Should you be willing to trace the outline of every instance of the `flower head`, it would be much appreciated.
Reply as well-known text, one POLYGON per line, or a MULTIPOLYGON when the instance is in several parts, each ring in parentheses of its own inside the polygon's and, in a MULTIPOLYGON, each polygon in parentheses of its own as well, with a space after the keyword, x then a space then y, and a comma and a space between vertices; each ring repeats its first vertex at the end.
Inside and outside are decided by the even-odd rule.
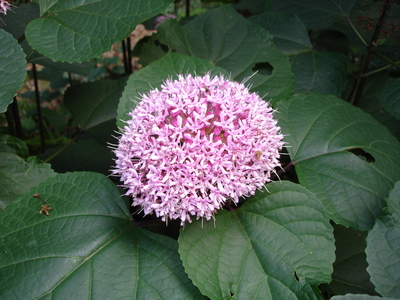
POLYGON ((160 26, 165 20, 170 19, 176 19, 177 17, 176 15, 172 14, 167 14, 165 15, 161 15, 156 18, 154 22, 154 28, 156 28, 160 26))
POLYGON ((179 75, 177 80, 168 80, 161 86, 161 90, 155 89, 143 96, 139 105, 129 113, 131 117, 122 131, 118 146, 114 151, 116 155, 116 166, 112 173, 120 176, 124 186, 127 190, 126 195, 132 195, 134 205, 141 206, 145 214, 154 213, 163 220, 181 218, 181 226, 186 221, 191 222, 191 217, 210 219, 217 210, 228 200, 238 203, 240 197, 252 195, 270 181, 270 175, 278 165, 279 151, 283 145, 280 129, 273 118, 272 109, 267 102, 248 90, 243 84, 227 80, 222 76, 216 77, 204 76, 179 75))
POLYGON ((8 10, 11 10, 11 6, 8 1, 2 0, 0 0, 0 12, 4 14, 5 15, 6 15, 8 10))

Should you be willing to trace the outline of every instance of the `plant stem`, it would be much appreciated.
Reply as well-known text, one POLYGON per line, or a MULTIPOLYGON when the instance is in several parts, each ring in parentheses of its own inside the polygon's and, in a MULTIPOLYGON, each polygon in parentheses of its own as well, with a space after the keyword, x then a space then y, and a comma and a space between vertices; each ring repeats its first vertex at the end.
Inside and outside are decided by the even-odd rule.
POLYGON ((21 121, 19 112, 18 103, 16 97, 14 97, 11 105, 13 114, 14 124, 16 128, 17 133, 17 137, 21 139, 24 139, 24 136, 21 121))
POLYGON ((39 127, 41 144, 41 152, 43 153, 45 150, 45 143, 44 130, 42 114, 40 100, 40 96, 38 84, 38 79, 36 66, 33 62, 32 67, 35 90, 35 94, 37 110, 39 127))
POLYGON ((17 134, 16 129, 14 125, 14 121, 12 116, 11 105, 9 105, 6 112, 5 113, 6 118, 8 127, 9 130, 11 135, 16 136, 17 136, 17 134))
MULTIPOLYGON (((389 64, 385 66, 374 70, 367 73, 363 74, 363 77, 367 77, 376 73, 378 73, 382 71, 386 70, 392 67, 393 65, 393 64, 389 64)), ((400 67, 400 61, 396 61, 398 62, 394 62, 394 64, 395 66, 400 67)))
POLYGON ((365 47, 368 47, 368 44, 367 43, 361 35, 357 30, 351 21, 350 17, 348 16, 346 16, 346 19, 348 23, 353 30, 356 34, 360 40, 361 40, 365 47))
POLYGON ((8 107, 6 113, 5 113, 10 132, 12 135, 17 137, 22 140, 24 139, 24 136, 21 123, 19 112, 18 105, 16 97, 14 97, 12 102, 8 107))
POLYGON ((186 0, 186 17, 190 17, 190 0, 186 0))
POLYGON ((372 56, 373 50, 379 37, 381 30, 385 23, 385 20, 392 4, 392 0, 385 0, 382 4, 379 20, 378 21, 374 32, 370 42, 367 48, 367 52, 362 63, 354 85, 348 99, 353 105, 357 106, 361 103, 362 94, 366 81, 366 77, 362 75, 367 72, 370 62, 372 56))
POLYGON ((69 71, 68 73, 68 77, 70 86, 72 87, 73 86, 73 82, 72 75, 69 71))
POLYGON ((128 74, 129 74, 128 65, 126 49, 125 39, 123 39, 122 42, 122 46, 123 58, 125 73, 128 74))
POLYGON ((133 73, 132 62, 132 54, 131 41, 130 36, 126 39, 127 51, 128 66, 128 70, 129 74, 131 74, 133 73))

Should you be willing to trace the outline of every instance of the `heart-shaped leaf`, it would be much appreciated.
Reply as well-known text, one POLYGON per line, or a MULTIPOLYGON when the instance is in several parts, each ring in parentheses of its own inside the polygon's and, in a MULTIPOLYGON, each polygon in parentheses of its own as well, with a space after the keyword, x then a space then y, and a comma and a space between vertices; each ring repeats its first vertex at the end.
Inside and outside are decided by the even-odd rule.
POLYGON ((292 15, 271 11, 258 14, 249 18, 250 21, 261 26, 267 30, 273 37, 274 42, 278 48, 286 55, 292 55, 310 51, 312 47, 307 30, 303 22, 296 15, 292 15))
POLYGON ((332 229, 319 200, 303 187, 289 182, 279 182, 267 185, 269 192, 260 192, 248 200, 234 212, 223 211, 217 214, 214 221, 202 222, 194 222, 181 230, 179 238, 179 251, 184 267, 189 276, 202 293, 213 299, 225 299, 232 297, 239 299, 317 299, 310 285, 317 285, 322 282, 329 282, 334 258, 334 246, 332 229))
POLYGON ((250 76, 248 82, 252 87, 252 91, 258 92, 261 96, 268 95, 272 104, 293 92, 293 75, 288 59, 275 46, 271 35, 261 27, 247 20, 239 14, 230 6, 223 6, 207 12, 197 17, 183 27, 179 26, 176 20, 168 20, 158 27, 158 33, 152 37, 147 45, 142 51, 144 55, 144 59, 151 60, 145 53, 162 55, 162 49, 166 48, 179 54, 188 55, 204 59, 229 71, 234 80, 241 81, 250 76), (155 46, 159 47, 159 51, 148 51, 155 46))
POLYGON ((293 161, 301 184, 313 192, 323 203, 329 215, 336 223, 362 230, 369 230, 385 205, 384 199, 395 182, 400 179, 400 144, 384 126, 380 124, 368 114, 333 96, 319 95, 314 94, 304 95, 299 94, 279 103, 278 110, 279 124, 289 146, 288 150, 293 161))
POLYGON ((5 135, 1 134, 3 135, 0 135, 0 153, 13 153, 17 155, 22 158, 26 159, 29 155, 29 150, 27 146, 24 142, 13 136, 5 135))
MULTIPOLYGON (((17 7, 13 7, 13 12, 1 17, 4 22, 0 22, 0 28, 2 28, 13 35, 17 40, 24 36, 25 32, 25 28, 29 22, 40 17, 39 6, 37 3, 29 3, 25 4, 21 4, 17 7)), ((80 63, 55 62, 36 51, 32 49, 27 40, 23 39, 20 44, 26 55, 26 61, 30 63, 34 63, 49 67, 55 70, 65 71, 73 73, 83 74, 88 73, 90 69, 94 66, 95 62, 91 61, 80 63)))
POLYGON ((155 15, 164 11, 173 1, 171 0, 150 0, 146 1, 136 0, 122 0, 118 1, 110 0, 98 0, 98 1, 86 0, 80 1, 38 0, 41 7, 41 18, 34 20, 27 25, 26 30, 26 37, 32 47, 36 50, 55 61, 79 62, 94 58, 99 56, 110 49, 113 43, 118 42, 129 35, 139 23, 146 20, 155 15))
POLYGON ((312 51, 291 56, 290 59, 292 64, 292 68, 295 75, 295 88, 296 92, 314 92, 322 94, 333 94, 337 96, 340 96, 347 82, 347 61, 345 56, 339 53, 335 53, 312 51))
POLYGON ((0 29, 0 44, 2 45, 0 48, 0 80, 2 83, 2 87, 0 90, 0 113, 7 111, 7 106, 12 102, 17 90, 19 90, 23 83, 25 78, 26 72, 25 68, 26 68, 25 54, 15 38, 9 33, 2 29, 0 29))
POLYGON ((376 290, 383 296, 387 297, 400 298, 400 273, 398 272, 400 267, 400 206, 399 202, 400 196, 400 182, 397 182, 393 190, 391 191, 387 200, 389 208, 385 208, 383 215, 377 219, 375 225, 369 233, 368 232, 366 253, 369 266, 367 269, 371 276, 371 280, 376 287, 376 290))
POLYGON ((333 300, 397 300, 399 299, 392 298, 388 298, 384 297, 374 296, 359 294, 345 294, 347 295, 339 296, 335 296, 330 299, 333 300))
POLYGON ((0 151, 1 158, 0 163, 0 212, 4 210, 10 203, 14 201, 23 194, 30 188, 37 185, 51 177, 56 175, 49 164, 42 163, 35 157, 28 157, 28 150, 25 143, 13 137, 2 135, 0 141, 1 142, 0 151))
POLYGON ((388 112, 382 108, 380 101, 381 95, 389 81, 389 77, 388 74, 373 74, 369 76, 369 77, 363 90, 362 98, 359 107, 371 115, 390 130, 393 135, 399 139, 400 139, 400 120, 395 119, 395 117, 388 112))
POLYGON ((333 265, 334 270, 332 274, 332 282, 328 285, 319 286, 325 297, 329 299, 332 295, 342 295, 350 293, 361 294, 378 295, 373 284, 371 283, 369 274, 366 269, 368 265, 366 259, 365 251, 366 245, 365 239, 367 235, 367 232, 356 230, 350 227, 347 228, 340 225, 334 225, 334 231, 336 251, 336 259, 333 265))
POLYGON ((294 0, 288 0, 284 1, 278 0, 272 0, 270 4, 273 10, 288 13, 295 14, 299 16, 301 20, 305 23, 308 29, 317 29, 327 27, 339 18, 348 16, 356 0, 340 1, 342 0, 320 0, 322 1, 304 0, 300 1, 294 0))
POLYGON ((59 174, 31 190, 16 202, 7 207, 6 211, 0 215, 0 276, 2 280, 0 299, 14 299, 65 298, 65 294, 71 299, 181 299, 203 298, 191 283, 184 271, 177 252, 177 243, 170 238, 149 232, 134 226, 127 208, 114 184, 106 176, 94 173, 75 173, 59 174), (42 214, 38 213, 41 207, 42 214))
POLYGON ((380 99, 383 106, 384 106, 385 110, 392 114, 396 119, 400 120, 400 79, 395 79, 385 86, 385 87, 382 94, 380 99))
POLYGON ((127 79, 128 78, 122 78, 118 80, 101 80, 72 86, 67 91, 65 95, 65 104, 72 114, 78 124, 85 130, 115 118, 117 106, 127 79))
POLYGON ((209 71, 212 75, 218 75, 222 74, 228 77, 227 71, 221 68, 219 68, 204 60, 173 53, 169 53, 161 59, 138 71, 133 73, 129 78, 126 85, 119 103, 117 114, 117 123, 120 128, 124 126, 123 120, 127 120, 129 118, 128 113, 135 108, 140 95, 145 93, 155 88, 159 88, 164 81, 170 78, 177 79, 177 74, 192 74, 203 75, 209 71))

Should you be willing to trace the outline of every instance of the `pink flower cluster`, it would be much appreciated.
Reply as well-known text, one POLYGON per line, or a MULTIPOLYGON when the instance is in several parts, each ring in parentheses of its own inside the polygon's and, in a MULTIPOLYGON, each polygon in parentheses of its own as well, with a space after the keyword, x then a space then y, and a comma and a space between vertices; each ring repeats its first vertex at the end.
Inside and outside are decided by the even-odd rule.
POLYGON ((161 15, 156 18, 154 22, 154 28, 156 28, 160 26, 165 20, 170 19, 176 19, 177 17, 176 15, 172 14, 167 14, 165 15, 161 15))
POLYGON ((122 131, 118 146, 114 151, 116 155, 116 166, 112 173, 120 176, 128 195, 132 196, 134 206, 141 206, 145 215, 154 213, 164 221, 181 218, 181 226, 187 221, 191 223, 191 217, 210 219, 216 211, 222 207, 227 200, 237 203, 240 197, 252 195, 270 181, 270 175, 278 165, 279 151, 283 145, 282 136, 276 120, 273 119, 273 111, 269 104, 256 94, 251 92, 242 84, 230 81, 221 76, 212 77, 208 73, 204 76, 179 75, 177 80, 168 80, 161 86, 161 90, 155 89, 143 96, 139 105, 129 114, 131 118, 122 131))
POLYGON ((4 14, 5 15, 7 14, 7 10, 11 10, 11 6, 8 1, 2 0, 0 0, 0 12, 4 14))

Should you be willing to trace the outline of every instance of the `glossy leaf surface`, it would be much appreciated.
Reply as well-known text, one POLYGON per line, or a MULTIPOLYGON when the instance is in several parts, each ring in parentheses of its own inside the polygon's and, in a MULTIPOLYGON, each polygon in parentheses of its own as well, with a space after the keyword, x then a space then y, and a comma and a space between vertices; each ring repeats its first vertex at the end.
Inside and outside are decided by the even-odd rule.
MULTIPOLYGON (((247 20, 229 6, 224 6, 202 14, 181 28, 175 19, 167 21, 158 28, 158 32, 143 49, 143 53, 155 54, 154 45, 158 45, 161 50, 163 47, 180 54, 194 56, 211 62, 217 66, 228 70, 233 79, 240 82, 251 76, 247 83, 252 85, 252 91, 258 92, 261 96, 268 95, 268 98, 272 98, 272 103, 288 96, 293 90, 293 75, 287 58, 274 45, 272 36, 264 29, 247 20)), ((158 56, 165 54, 159 49, 158 56)))
POLYGON ((381 96, 381 102, 385 109, 387 111, 393 115, 396 119, 400 120, 400 79, 395 79, 387 85, 386 85, 384 90, 381 96))
POLYGON ((306 25, 308 29, 316 29, 328 27, 330 25, 339 18, 343 18, 350 14, 352 8, 356 1, 354 0, 320 0, 322 1, 304 0, 301 1, 293 0, 282 1, 278 0, 272 0, 271 5, 272 9, 283 12, 297 14, 306 25))
POLYGON ((16 95, 16 91, 20 89, 24 81, 26 73, 25 68, 26 66, 25 55, 21 47, 11 34, 2 29, 0 29, 0 50, 0 80, 2 83, 2 87, 0 90, 0 113, 5 112, 9 104, 13 101, 13 97, 16 95))
POLYGON ((234 212, 221 211, 217 214, 214 221, 203 222, 197 221, 181 230, 179 240, 179 251, 186 272, 202 293, 213 299, 222 299, 231 297, 253 299, 317 299, 309 284, 316 285, 322 282, 329 282, 334 258, 334 249, 332 229, 324 214, 324 210, 320 202, 309 191, 298 185, 287 182, 279 182, 267 185, 269 192, 260 192, 248 200, 234 212))
POLYGON ((400 144, 390 133, 387 129, 366 113, 333 96, 310 94, 308 95, 294 95, 288 100, 279 103, 278 110, 279 124, 289 146, 288 150, 293 161, 301 184, 313 192, 323 203, 329 215, 336 223, 346 226, 351 226, 360 230, 367 230, 371 228, 385 205, 384 199, 395 182, 400 179, 400 144))
POLYGON ((375 285, 378 292, 383 296, 387 297, 400 298, 400 274, 398 271, 400 267, 400 205, 399 201, 400 197, 400 182, 397 182, 394 188, 391 192, 387 200, 388 206, 384 211, 383 215, 377 219, 375 224, 371 231, 368 233, 366 254, 369 266, 367 270, 371 275, 371 280, 375 285))
POLYGON ((100 80, 95 82, 85 83, 73 86, 68 89, 65 95, 65 104, 74 116, 75 120, 82 128, 86 130, 115 118, 117 106, 126 82, 126 78, 122 78, 118 80, 100 80))
POLYGON ((337 53, 333 53, 313 51, 299 54, 291 57, 292 68, 295 75, 295 88, 296 92, 313 92, 323 94, 332 94, 338 96, 340 96, 344 89, 347 81, 347 63, 346 58, 344 55, 337 53))
POLYGON ((72 299, 156 299, 185 299, 202 298, 185 274, 177 252, 177 242, 167 237, 158 235, 133 226, 131 217, 114 184, 105 176, 94 173, 83 172, 62 174, 50 179, 27 193, 18 201, 9 206, 5 212, 0 215, 0 237, 2 253, 0 257, 0 276, 2 280, 1 299, 32 299, 45 298, 62 299, 67 295, 72 299), (46 203, 49 215, 37 213, 43 203, 40 199, 31 196, 37 192, 46 203))
POLYGON ((94 58, 111 49, 112 43, 119 42, 130 34, 140 22, 144 21, 153 16, 164 11, 172 2, 171 0, 164 1, 160 0, 151 0, 147 1, 139 0, 123 0, 119 1, 107 0, 91 1, 93 0, 73 1, 61 1, 55 0, 51 1, 39 0, 41 17, 29 23, 26 29, 26 37, 32 47, 36 50, 55 61, 79 62, 94 58))
POLYGON ((56 175, 52 169, 50 164, 41 163, 36 157, 28 157, 28 150, 25 143, 11 136, 1 135, 0 144, 1 142, 0 151, 1 158, 0 163, 0 212, 4 210, 10 203, 16 200, 30 188, 37 185, 51 177, 56 175))

